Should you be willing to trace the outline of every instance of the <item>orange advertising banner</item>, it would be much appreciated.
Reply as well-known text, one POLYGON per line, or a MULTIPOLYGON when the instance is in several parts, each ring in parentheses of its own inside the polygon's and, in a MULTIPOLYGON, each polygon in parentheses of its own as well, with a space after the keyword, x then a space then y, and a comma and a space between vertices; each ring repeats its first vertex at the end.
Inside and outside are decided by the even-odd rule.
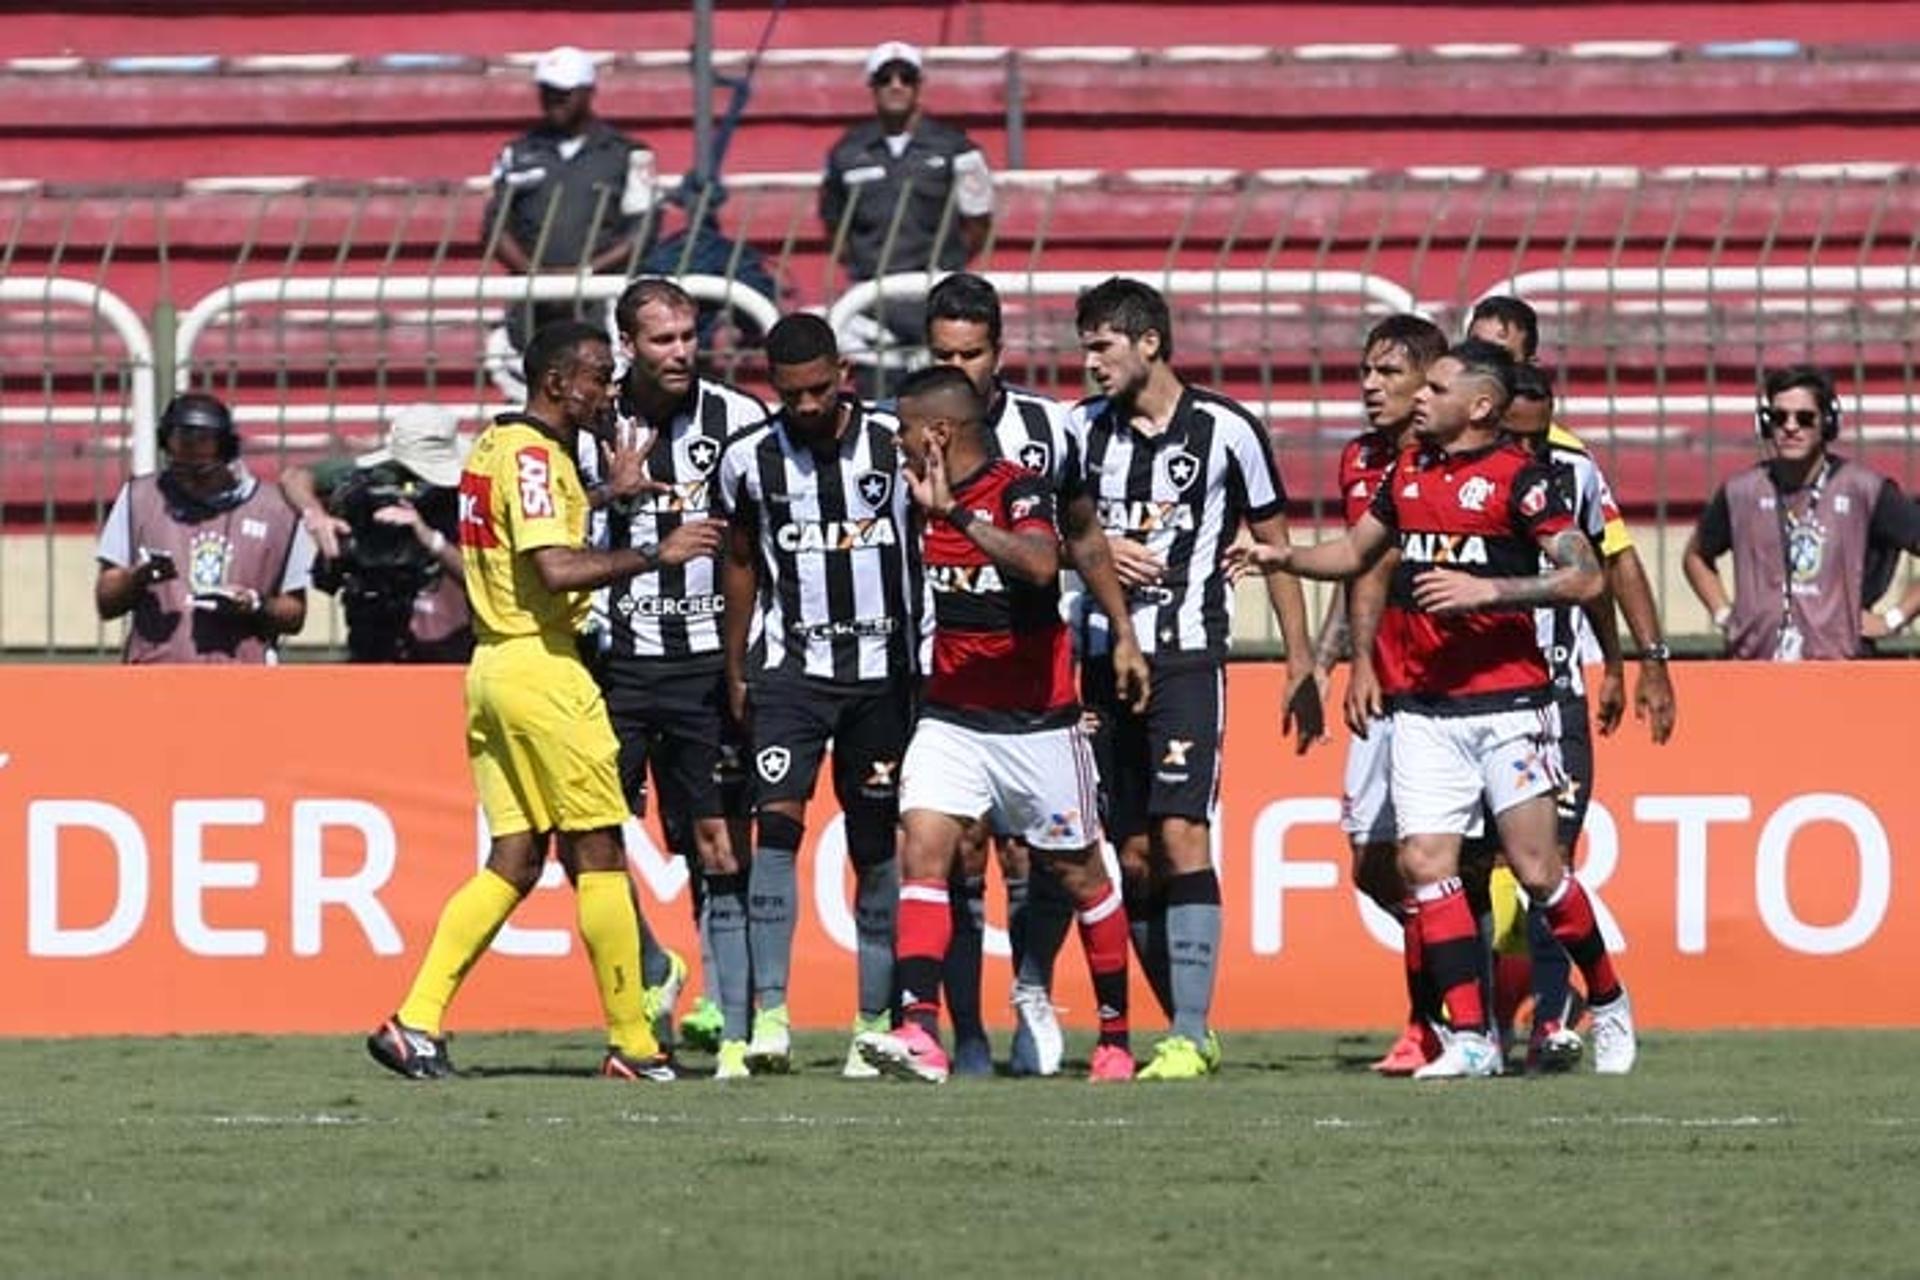
MULTIPOLYGON (((486 845, 465 763, 459 670, 301 668, 239 669, 0 668, 0 703, 13 709, 0 748, 0 868, 11 907, 0 914, 0 1034, 353 1031, 371 1027, 398 1003, 447 895, 476 867, 486 845)), ((1913 780, 1920 664, 1678 666, 1680 724, 1673 743, 1656 749, 1632 720, 1598 747, 1597 796, 1579 860, 1645 1027, 1920 1025, 1920 987, 1908 979, 1920 946, 1920 805, 1913 780)), ((1339 820, 1344 731, 1303 758, 1278 737, 1281 673, 1270 666, 1231 669, 1225 777, 1216 842, 1226 910, 1216 1022, 1228 1028, 1393 1026, 1403 1010, 1395 927, 1354 894, 1339 820)), ((592 1026, 599 1012, 557 866, 498 937, 451 1011, 454 1029, 592 1026)), ((802 909, 791 999, 798 1024, 843 1027, 853 1014, 851 883, 841 826, 830 802, 815 802, 801 863, 802 909)), ((630 856, 650 921, 670 944, 696 955, 684 865, 663 855, 653 823, 629 826, 630 856)), ((998 889, 991 891, 987 1006, 1001 1013, 1008 977, 998 889)), ((1093 1006, 1073 943, 1058 967, 1069 1024, 1089 1024, 1093 1006)), ((1137 1025, 1158 1024, 1138 983, 1137 1025)))

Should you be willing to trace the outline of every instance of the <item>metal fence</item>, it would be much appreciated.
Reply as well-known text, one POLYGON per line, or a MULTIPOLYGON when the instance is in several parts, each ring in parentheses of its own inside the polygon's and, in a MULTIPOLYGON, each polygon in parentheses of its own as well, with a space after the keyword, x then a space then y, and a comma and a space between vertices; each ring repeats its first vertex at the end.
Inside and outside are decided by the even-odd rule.
MULTIPOLYGON (((974 263, 999 283, 1007 304, 1007 364, 1013 379, 1072 397, 1082 386, 1071 312, 1076 290, 1112 271, 1141 276, 1170 293, 1182 372, 1237 396, 1266 415, 1305 527, 1334 521, 1333 458, 1357 422, 1354 362, 1365 327, 1390 310, 1419 309, 1456 331, 1476 297, 1514 291, 1537 305, 1565 420, 1594 444, 1638 524, 1674 629, 1705 630, 1676 570, 1686 527, 1716 482, 1755 456, 1749 427, 1758 368, 1809 359, 1836 370, 1848 411, 1845 446, 1912 489, 1920 479, 1914 286, 1920 279, 1920 177, 1899 165, 1815 169, 1288 171, 1025 172, 999 175, 992 235, 974 263)), ((558 300, 590 313, 628 277, 553 270, 522 279, 488 265, 499 226, 485 223, 485 184, 352 186, 280 179, 126 192, 19 184, 0 193, 0 641, 13 652, 105 652, 118 638, 91 618, 92 539, 123 477, 152 465, 151 421, 164 388, 211 386, 235 403, 251 457, 261 468, 369 447, 398 406, 432 399, 476 423, 515 395, 505 311, 558 300)), ((823 309, 864 361, 886 365, 914 355, 889 328, 860 318, 925 292, 927 262, 889 262, 883 284, 848 282, 834 257, 848 229, 819 223, 813 174, 734 178, 725 209, 655 202, 625 267, 678 273, 715 311, 707 349, 714 371, 764 391, 757 339, 781 310, 823 309)), ((338 625, 316 609, 309 641, 335 643, 338 625)), ((1250 616, 1248 639, 1269 638, 1250 616)))

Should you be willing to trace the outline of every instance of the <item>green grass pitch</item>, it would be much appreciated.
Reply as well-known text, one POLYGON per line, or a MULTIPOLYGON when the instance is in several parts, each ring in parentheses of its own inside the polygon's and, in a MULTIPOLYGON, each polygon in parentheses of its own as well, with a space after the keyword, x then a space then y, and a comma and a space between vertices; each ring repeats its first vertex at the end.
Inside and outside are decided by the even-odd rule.
POLYGON ((461 1080, 414 1086, 378 1070, 352 1038, 201 1038, 0 1043, 0 1263, 8 1275, 832 1276, 1131 1275, 1911 1275, 1920 1270, 1920 1032, 1647 1036, 1637 1074, 1418 1086, 1370 1078, 1361 1065, 1386 1039, 1304 1034, 1230 1036, 1222 1075, 1196 1084, 1090 1086, 1080 1079, 957 1081, 941 1088, 837 1079, 844 1038, 801 1036, 796 1076, 721 1085, 699 1078, 664 1087, 588 1079, 599 1052, 594 1036, 463 1035, 453 1043, 461 1080))

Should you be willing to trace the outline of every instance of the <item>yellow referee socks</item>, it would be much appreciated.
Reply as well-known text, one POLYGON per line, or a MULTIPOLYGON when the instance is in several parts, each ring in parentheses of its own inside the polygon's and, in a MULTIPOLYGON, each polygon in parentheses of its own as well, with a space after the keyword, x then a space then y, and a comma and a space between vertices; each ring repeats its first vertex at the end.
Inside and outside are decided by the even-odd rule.
POLYGON ((588 951, 609 1031, 609 1042, 622 1053, 634 1058, 652 1058, 660 1051, 643 1009, 641 977, 638 968, 640 945, 638 918, 625 871, 581 872, 576 885, 579 931, 588 951))
POLYGON ((506 879, 484 868, 452 895, 443 909, 432 940, 398 1016, 401 1023, 436 1037, 441 1035, 445 1011, 468 972, 520 901, 520 894, 506 879))

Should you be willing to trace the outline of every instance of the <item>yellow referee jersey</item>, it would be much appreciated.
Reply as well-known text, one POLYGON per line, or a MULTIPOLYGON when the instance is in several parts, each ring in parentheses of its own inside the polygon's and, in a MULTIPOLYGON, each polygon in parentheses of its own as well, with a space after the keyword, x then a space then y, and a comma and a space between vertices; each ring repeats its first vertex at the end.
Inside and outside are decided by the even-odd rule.
POLYGON ((523 414, 502 414, 480 435, 466 462, 460 484, 460 544, 476 633, 481 643, 537 635, 569 641, 586 623, 592 597, 588 591, 549 592, 526 553, 545 546, 584 546, 589 505, 571 455, 523 414))

